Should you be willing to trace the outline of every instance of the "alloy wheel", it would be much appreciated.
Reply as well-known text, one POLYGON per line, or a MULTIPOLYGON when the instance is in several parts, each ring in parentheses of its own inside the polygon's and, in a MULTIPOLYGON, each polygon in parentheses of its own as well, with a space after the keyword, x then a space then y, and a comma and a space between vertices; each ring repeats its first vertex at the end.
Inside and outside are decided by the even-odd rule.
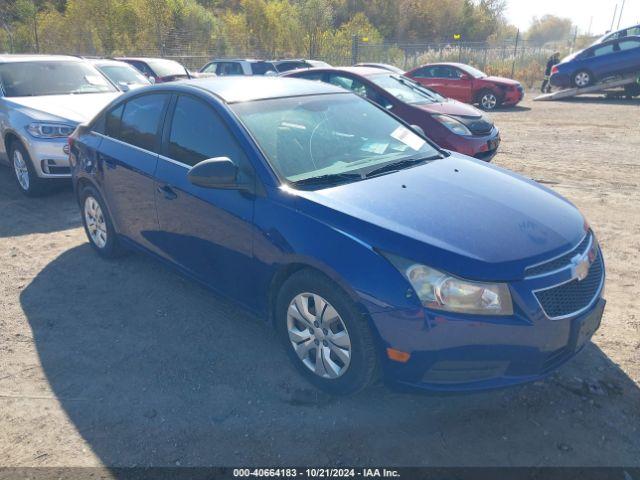
POLYGON ((590 77, 589 73, 585 72, 579 72, 575 77, 575 84, 579 87, 584 87, 589 85, 590 81, 590 77))
POLYGON ((90 238, 97 247, 102 249, 107 245, 107 228, 105 219, 100 205, 94 197, 89 196, 85 199, 84 210, 85 220, 90 238))
POLYGON ((287 313, 287 330, 291 344, 298 357, 307 368, 320 377, 328 379, 334 379, 342 376, 347 370, 350 364, 352 350, 350 337, 344 322, 334 307, 325 299, 317 294, 307 293, 300 293, 290 302, 287 313))
POLYGON ((485 93, 482 97, 480 102, 482 107, 487 110, 491 110, 495 108, 497 103, 497 97, 492 93, 485 93))
POLYGON ((29 171, 26 163, 21 151, 17 149, 13 153, 13 165, 15 174, 19 184, 23 190, 28 191, 30 186, 30 182, 29 171))

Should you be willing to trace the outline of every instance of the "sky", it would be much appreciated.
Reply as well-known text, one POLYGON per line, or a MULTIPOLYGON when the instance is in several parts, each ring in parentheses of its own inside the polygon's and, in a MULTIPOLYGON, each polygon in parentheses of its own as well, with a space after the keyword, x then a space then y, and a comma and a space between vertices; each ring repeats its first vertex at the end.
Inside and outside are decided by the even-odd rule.
MULTIPOLYGON (((557 16, 570 18, 578 27, 581 33, 587 33, 591 23, 591 34, 602 34, 611 28, 615 6, 618 5, 614 26, 615 31, 618 23, 618 18, 623 0, 507 0, 508 7, 507 12, 507 19, 522 30, 526 30, 529 26, 532 18, 536 16, 540 17, 545 14, 552 14, 557 16)), ((620 28, 631 25, 640 24, 640 0, 625 0, 625 3, 620 24, 620 28)))

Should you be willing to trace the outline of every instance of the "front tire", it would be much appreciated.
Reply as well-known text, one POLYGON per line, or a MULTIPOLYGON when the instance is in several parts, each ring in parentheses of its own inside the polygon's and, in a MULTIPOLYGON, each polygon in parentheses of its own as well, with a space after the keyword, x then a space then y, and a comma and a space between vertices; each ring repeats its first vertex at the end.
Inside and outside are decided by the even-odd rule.
POLYGON ((500 101, 496 94, 492 91, 487 89, 480 92, 478 96, 478 103, 481 109, 487 111, 491 111, 500 106, 500 101))
POLYGON ((346 395, 355 393, 369 386, 377 378, 378 362, 372 332, 366 320, 353 301, 341 288, 321 273, 311 270, 303 270, 294 274, 282 285, 277 300, 275 318, 277 331, 291 360, 302 375, 317 388, 334 395, 346 395))
POLYGON ((25 147, 19 141, 15 140, 11 144, 9 150, 9 154, 11 169, 18 188, 25 196, 34 197, 41 195, 45 192, 45 181, 37 176, 30 156, 25 147))
POLYGON ((572 76, 572 82, 575 88, 584 88, 590 86, 593 82, 593 77, 591 73, 585 70, 581 70, 577 72, 572 76))
POLYGON ((94 250, 101 256, 105 258, 115 258, 121 255, 123 250, 118 240, 116 232, 105 205, 100 195, 95 188, 91 186, 87 186, 80 192, 80 203, 83 225, 89 242, 94 250))

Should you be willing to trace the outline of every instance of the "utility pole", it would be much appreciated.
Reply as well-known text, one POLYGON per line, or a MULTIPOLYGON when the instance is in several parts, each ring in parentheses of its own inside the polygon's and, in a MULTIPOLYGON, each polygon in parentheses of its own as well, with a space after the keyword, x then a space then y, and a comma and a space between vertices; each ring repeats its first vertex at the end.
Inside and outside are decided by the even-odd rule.
POLYGON ((512 68, 511 77, 512 79, 515 73, 515 66, 517 57, 517 53, 519 38, 519 30, 518 28, 515 40, 514 52, 514 56, 512 64, 512 68))
POLYGON ((620 23, 624 7, 625 3, 625 0, 623 0, 622 3, 618 19, 618 23, 616 29, 618 30, 620 27, 620 23))
POLYGON ((610 33, 613 29, 613 27, 615 20, 616 17, 618 4, 616 4, 614 10, 613 18, 612 19, 611 26, 609 30, 610 33))

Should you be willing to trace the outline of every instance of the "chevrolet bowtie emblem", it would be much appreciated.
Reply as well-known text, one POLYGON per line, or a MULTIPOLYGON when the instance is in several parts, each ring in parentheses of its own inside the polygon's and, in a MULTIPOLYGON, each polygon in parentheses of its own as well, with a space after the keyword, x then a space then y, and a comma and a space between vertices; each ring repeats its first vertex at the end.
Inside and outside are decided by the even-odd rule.
POLYGON ((583 255, 577 255, 571 259, 572 271, 572 277, 580 281, 584 280, 588 275, 591 263, 588 253, 583 255))

